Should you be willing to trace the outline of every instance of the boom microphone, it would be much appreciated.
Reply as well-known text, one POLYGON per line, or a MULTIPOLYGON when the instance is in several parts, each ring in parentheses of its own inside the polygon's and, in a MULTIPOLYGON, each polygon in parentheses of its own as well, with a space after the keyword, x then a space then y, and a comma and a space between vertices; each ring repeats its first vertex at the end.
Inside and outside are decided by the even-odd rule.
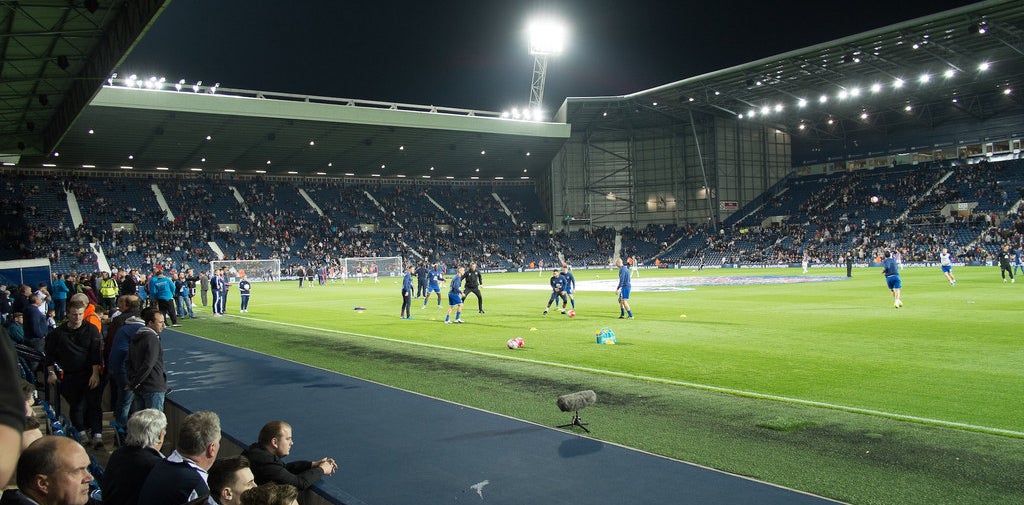
POLYGON ((587 406, 594 404, 597 400, 596 394, 592 389, 560 396, 557 400, 557 405, 562 412, 571 412, 581 410, 587 406))

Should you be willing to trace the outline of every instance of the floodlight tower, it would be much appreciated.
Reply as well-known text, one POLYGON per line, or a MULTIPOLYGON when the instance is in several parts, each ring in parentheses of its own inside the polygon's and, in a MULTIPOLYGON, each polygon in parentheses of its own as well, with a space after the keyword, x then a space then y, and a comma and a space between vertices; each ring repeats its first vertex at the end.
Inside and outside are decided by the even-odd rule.
POLYGON ((564 24, 551 19, 541 19, 530 22, 527 28, 529 39, 529 46, 530 54, 534 56, 534 66, 529 104, 529 111, 535 115, 539 115, 542 105, 548 60, 549 56, 559 55, 563 52, 566 40, 566 28, 564 24))

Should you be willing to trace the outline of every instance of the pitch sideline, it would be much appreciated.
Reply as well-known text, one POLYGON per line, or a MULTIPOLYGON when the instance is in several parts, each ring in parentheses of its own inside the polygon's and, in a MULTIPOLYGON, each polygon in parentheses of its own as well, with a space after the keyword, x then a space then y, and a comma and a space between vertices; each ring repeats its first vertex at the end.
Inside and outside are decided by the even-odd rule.
POLYGON ((707 391, 746 397, 828 409, 922 424, 1024 439, 1024 432, 908 415, 863 408, 781 396, 663 378, 613 371, 487 352, 421 342, 408 341, 399 339, 326 328, 226 314, 229 317, 233 317, 249 321, 352 336, 382 341, 507 360, 617 377, 678 386, 707 391))

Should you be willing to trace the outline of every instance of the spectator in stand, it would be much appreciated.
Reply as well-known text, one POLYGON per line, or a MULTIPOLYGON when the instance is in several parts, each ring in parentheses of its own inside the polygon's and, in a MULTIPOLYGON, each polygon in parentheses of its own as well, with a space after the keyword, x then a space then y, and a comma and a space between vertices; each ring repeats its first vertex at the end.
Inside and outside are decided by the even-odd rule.
POLYGON ((202 306, 205 307, 208 305, 208 293, 210 290, 210 279, 206 272, 200 272, 198 279, 200 287, 201 298, 202 306))
POLYGON ((163 412, 153 409, 146 409, 138 411, 128 420, 124 445, 114 451, 111 455, 105 468, 101 484, 104 505, 137 505, 141 488, 153 466, 164 458, 160 451, 163 445, 167 426, 167 419, 163 412))
POLYGON ((7 332, 11 340, 15 343, 25 345, 25 336, 23 324, 24 318, 23 313, 14 313, 6 326, 7 332))
POLYGON ((209 470, 208 483, 212 499, 220 505, 234 505, 242 503, 240 498, 244 492, 256 487, 255 478, 251 469, 249 460, 243 456, 235 456, 235 457, 220 459, 213 463, 209 470))
POLYGON ((177 292, 177 302, 179 309, 179 317, 184 317, 186 316, 192 319, 196 319, 193 312, 191 295, 192 289, 189 284, 186 274, 183 272, 178 274, 178 280, 175 285, 177 292))
POLYGON ((65 280, 67 276, 58 274, 56 274, 52 285, 53 291, 51 295, 56 313, 62 315, 66 313, 67 300, 69 296, 69 289, 65 280))
POLYGON ((88 430, 92 433, 92 447, 99 449, 103 449, 100 374, 102 362, 102 338, 94 326, 84 322, 85 306, 76 300, 72 300, 67 311, 67 321, 49 334, 46 338, 45 347, 47 382, 52 385, 61 380, 61 394, 68 403, 71 421, 74 427, 81 432, 88 430), (56 371, 58 367, 63 371, 59 379, 56 371))
POLYGON ((121 273, 123 276, 119 288, 119 295, 138 295, 138 278, 135 270, 133 269, 125 273, 122 269, 121 273))
MULTIPOLYGON (((23 313, 23 325, 25 344, 26 345, 41 353, 45 351, 45 343, 46 337, 50 332, 46 317, 38 312, 37 307, 41 306, 42 302, 40 297, 34 295, 29 298, 29 304, 23 313)), ((27 363, 33 372, 36 372, 39 365, 38 361, 31 361, 27 363)))
POLYGON ((245 505, 297 505, 298 490, 295 486, 280 484, 268 484, 256 487, 245 492, 241 497, 241 502, 245 505))
POLYGON ((157 308, 150 307, 140 312, 144 325, 133 334, 130 340, 125 369, 128 387, 135 395, 134 403, 140 408, 150 408, 162 410, 167 388, 166 372, 159 335, 166 325, 164 316, 157 308))
POLYGON ((31 444, 21 455, 17 464, 17 491, 5 491, 1 503, 5 505, 83 505, 90 503, 89 486, 94 479, 89 471, 90 459, 84 448, 71 438, 60 436, 45 436, 31 444))
POLYGON ((170 318, 174 327, 180 326, 177 322, 176 310, 173 304, 174 292, 174 281, 166 277, 162 269, 155 272, 154 276, 150 282, 150 292, 153 299, 157 300, 157 304, 160 310, 165 316, 170 318))
POLYGON ((24 425, 25 409, 23 405, 23 395, 18 386, 17 363, 16 354, 10 339, 6 336, 6 332, 0 329, 0 482, 6 483, 11 478, 20 454, 21 434, 24 425))
POLYGON ((100 291, 101 305, 106 311, 113 311, 116 305, 116 300, 119 290, 116 280, 112 278, 109 272, 103 271, 100 283, 100 291))
POLYGON ((285 464, 282 459, 290 454, 290 450, 293 445, 292 430, 290 425, 282 421, 271 421, 261 429, 257 442, 245 449, 242 454, 250 460, 257 484, 276 483, 292 485, 303 491, 326 475, 333 475, 338 467, 332 458, 323 458, 317 461, 296 461, 285 464))
MULTIPOLYGON (((219 417, 215 413, 207 411, 200 411, 187 416, 182 420, 177 439, 177 448, 168 458, 156 461, 141 488, 138 503, 148 505, 181 505, 210 495, 210 490, 207 483, 208 471, 216 459, 220 448, 221 433, 219 417)), ((214 500, 209 500, 209 504, 215 504, 214 500)))
POLYGON ((17 287, 14 291, 12 303, 12 312, 23 312, 29 308, 29 298, 32 294, 30 286, 22 284, 17 286, 17 287))
MULTIPOLYGON (((107 370, 114 395, 112 406, 114 419, 121 427, 125 427, 134 398, 134 392, 129 388, 126 365, 132 336, 146 324, 141 317, 139 297, 133 295, 122 297, 128 309, 117 318, 120 323, 111 341, 109 358, 107 362, 107 370)), ((114 322, 109 326, 115 326, 114 322)))

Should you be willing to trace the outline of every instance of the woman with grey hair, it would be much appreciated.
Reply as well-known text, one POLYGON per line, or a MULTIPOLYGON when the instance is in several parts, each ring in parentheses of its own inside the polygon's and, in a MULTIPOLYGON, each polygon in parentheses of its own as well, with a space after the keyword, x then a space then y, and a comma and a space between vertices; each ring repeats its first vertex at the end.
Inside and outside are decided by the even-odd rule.
POLYGON ((166 434, 167 420, 163 412, 155 409, 145 409, 137 412, 128 419, 125 445, 112 452, 104 472, 101 487, 104 505, 134 504, 138 502, 139 494, 142 486, 155 463, 164 458, 160 451, 166 434))

